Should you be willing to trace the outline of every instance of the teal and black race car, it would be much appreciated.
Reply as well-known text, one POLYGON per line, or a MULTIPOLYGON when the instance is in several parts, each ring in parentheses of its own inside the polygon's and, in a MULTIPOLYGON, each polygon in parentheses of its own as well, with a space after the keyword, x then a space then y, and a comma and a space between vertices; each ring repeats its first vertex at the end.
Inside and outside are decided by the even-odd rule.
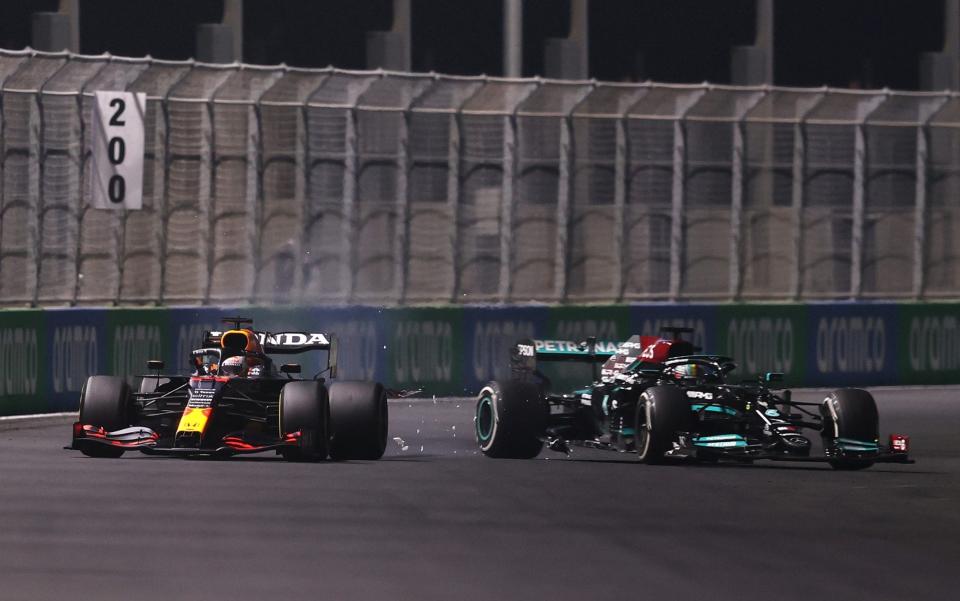
POLYGON ((662 336, 635 336, 621 343, 522 340, 511 349, 511 378, 488 383, 479 393, 476 409, 476 438, 481 451, 489 457, 532 458, 544 447, 568 454, 572 445, 635 453, 641 462, 654 463, 683 458, 708 462, 724 460, 747 462, 760 459, 827 462, 836 469, 863 469, 877 462, 911 462, 908 453, 909 438, 891 434, 888 445, 880 445, 878 409, 872 395, 865 390, 849 388, 834 390, 819 403, 792 401, 791 392, 776 385, 783 380, 783 373, 766 373, 762 378, 734 383, 729 376, 737 366, 730 357, 704 354, 681 336, 692 331, 685 328, 665 328, 662 336), (585 364, 591 368, 593 380, 588 387, 567 393, 554 392, 545 364, 585 364), (808 431, 817 432, 822 440, 822 453, 814 454, 808 431))

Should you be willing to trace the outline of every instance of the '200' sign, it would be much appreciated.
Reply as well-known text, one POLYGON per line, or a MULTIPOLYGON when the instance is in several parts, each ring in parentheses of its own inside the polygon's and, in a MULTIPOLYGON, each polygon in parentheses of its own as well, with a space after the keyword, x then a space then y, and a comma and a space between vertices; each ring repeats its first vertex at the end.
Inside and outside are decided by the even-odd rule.
POLYGON ((146 108, 146 95, 142 93, 100 91, 95 93, 95 113, 93 121, 94 132, 91 138, 91 153, 94 161, 92 189, 92 203, 95 208, 136 210, 142 207, 143 160, 144 152, 144 115, 146 108))

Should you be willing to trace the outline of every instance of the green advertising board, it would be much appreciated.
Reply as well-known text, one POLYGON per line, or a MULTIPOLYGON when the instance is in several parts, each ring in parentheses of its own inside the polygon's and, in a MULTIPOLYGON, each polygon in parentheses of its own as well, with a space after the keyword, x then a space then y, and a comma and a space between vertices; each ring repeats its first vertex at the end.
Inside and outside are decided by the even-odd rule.
POLYGON ((464 341, 462 323, 463 308, 457 307, 444 308, 401 308, 384 312, 387 328, 385 350, 387 359, 384 380, 399 388, 423 388, 423 395, 464 395, 463 385, 464 341))
POLYGON ((169 310, 164 308, 154 309, 118 309, 106 312, 106 339, 107 343, 106 374, 126 377, 133 384, 132 376, 145 373, 147 361, 153 359, 163 359, 169 362, 171 358, 171 350, 174 339, 171 329, 169 310))
POLYGON ((903 384, 951 384, 960 382, 960 303, 935 303, 911 304, 905 303, 898 306, 899 336, 897 353, 899 382, 903 384))
POLYGON ((745 379, 757 377, 766 372, 781 372, 785 374, 787 385, 794 386, 803 383, 806 373, 807 310, 804 305, 795 304, 747 304, 741 305, 717 305, 716 331, 717 352, 732 357, 739 366, 734 375, 745 379))
POLYGON ((591 305, 589 306, 565 306, 548 308, 547 331, 547 338, 559 340, 583 341, 590 336, 596 336, 599 341, 623 341, 630 337, 630 309, 626 305, 591 305))
POLYGON ((43 312, 36 310, 0 310, 0 415, 13 415, 46 412, 46 389, 47 380, 45 368, 46 346, 43 312))
MULTIPOLYGON (((550 339, 580 342, 591 336, 596 336, 599 342, 621 342, 626 340, 634 333, 630 331, 630 308, 624 305, 593 305, 589 306, 572 306, 552 307, 548 309, 546 338, 550 339)), ((567 390, 586 385, 596 375, 589 364, 563 363, 550 365, 545 363, 538 368, 550 378, 554 390, 567 390)))

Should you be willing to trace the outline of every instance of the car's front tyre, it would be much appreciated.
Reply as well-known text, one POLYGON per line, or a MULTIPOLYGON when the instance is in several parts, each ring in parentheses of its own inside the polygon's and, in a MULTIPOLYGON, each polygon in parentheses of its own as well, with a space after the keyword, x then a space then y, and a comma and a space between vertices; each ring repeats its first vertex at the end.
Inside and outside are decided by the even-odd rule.
POLYGON ((640 396, 635 413, 635 447, 639 460, 644 463, 653 464, 662 462, 666 452, 673 448, 673 444, 677 439, 677 432, 687 429, 691 419, 690 405, 681 389, 674 386, 655 386, 645 390, 640 396))
MULTIPOLYGON (((81 394, 78 420, 81 424, 100 427, 108 432, 127 427, 130 421, 131 399, 130 387, 123 378, 112 376, 92 376, 87 379, 81 394)), ((114 458, 122 456, 125 449, 104 444, 85 444, 79 449, 86 456, 114 458)))
POLYGON ((879 451, 879 417, 875 401, 871 394, 865 390, 849 388, 833 391, 821 404, 821 414, 823 426, 822 435, 824 447, 828 454, 834 457, 828 462, 835 470, 855 470, 864 469, 873 465, 873 458, 879 451))

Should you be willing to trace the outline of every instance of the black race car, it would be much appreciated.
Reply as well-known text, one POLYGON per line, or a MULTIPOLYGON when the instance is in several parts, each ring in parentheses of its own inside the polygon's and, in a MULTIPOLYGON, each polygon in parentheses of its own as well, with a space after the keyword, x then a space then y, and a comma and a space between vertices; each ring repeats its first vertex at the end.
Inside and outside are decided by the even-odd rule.
POLYGON ((226 318, 232 329, 206 332, 200 348, 192 352, 193 373, 189 375, 161 375, 163 361, 149 361, 148 368, 156 372, 141 377, 139 390, 134 392, 123 378, 111 376, 91 376, 81 392, 79 419, 73 426, 72 448, 94 457, 118 457, 128 450, 167 455, 229 455, 274 450, 288 460, 359 459, 379 459, 385 451, 388 423, 387 390, 376 382, 326 382, 324 376, 335 379, 337 370, 337 338, 327 333, 293 332, 269 333, 249 329, 252 319, 226 318), (300 379, 301 365, 288 362, 277 368, 270 355, 293 354, 316 350, 327 351, 327 368, 309 379, 300 379))
POLYGON ((545 443, 551 450, 569 453, 571 444, 634 453, 644 463, 656 463, 676 457, 709 462, 724 460, 747 462, 758 459, 793 461, 825 461, 837 469, 862 469, 876 462, 908 462, 908 437, 891 434, 888 447, 879 445, 878 411, 874 400, 868 391, 849 388, 835 390, 818 403, 792 401, 790 391, 775 386, 784 378, 782 373, 769 373, 757 380, 732 383, 729 374, 737 367, 729 357, 703 354, 681 335, 692 332, 685 328, 665 328, 664 337, 635 336, 622 343, 613 343, 524 340, 512 347, 510 380, 490 383, 480 391, 476 408, 476 436, 481 452, 490 457, 529 458, 539 455, 545 443), (554 393, 549 376, 541 370, 544 362, 586 363, 593 369, 593 384, 569 393, 554 393), (811 442, 804 431, 818 432, 823 441, 823 455, 813 456, 811 442))

